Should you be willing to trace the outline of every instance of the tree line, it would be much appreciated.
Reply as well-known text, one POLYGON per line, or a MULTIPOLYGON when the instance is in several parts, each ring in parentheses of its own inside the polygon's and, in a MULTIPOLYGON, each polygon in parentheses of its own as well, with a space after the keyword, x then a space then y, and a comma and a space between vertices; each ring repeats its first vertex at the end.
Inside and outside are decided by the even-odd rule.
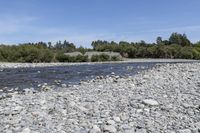
MULTIPOLYGON (((84 54, 84 53, 88 51, 113 52, 119 52, 123 57, 128 58, 170 58, 175 59, 173 58, 192 59, 200 59, 200 41, 196 43, 193 43, 188 39, 186 34, 172 33, 168 40, 163 40, 162 37, 157 37, 156 43, 148 43, 144 41, 136 42, 130 42, 122 41, 118 42, 110 41, 112 42, 106 41, 98 40, 91 43, 92 48, 76 47, 76 45, 65 40, 64 42, 59 41, 54 45, 50 42, 46 43, 44 42, 32 43, 28 43, 16 45, 0 45, 0 61, 5 62, 87 62, 89 58, 83 55, 79 55, 75 57, 71 57, 63 54, 65 53, 78 51, 84 54)), ((92 61, 108 61, 108 56, 104 55, 99 56, 95 55, 92 57, 92 61)), ((116 60, 116 57, 112 57, 113 60, 116 60)))
POLYGON ((194 44, 187 38, 186 34, 172 33, 168 40, 163 40, 162 37, 157 37, 156 42, 157 43, 147 43, 143 40, 139 42, 130 42, 122 41, 118 43, 117 43, 113 41, 110 42, 106 41, 102 41, 100 40, 92 42, 92 46, 94 50, 99 51, 108 51, 119 52, 123 57, 130 58, 170 58, 175 59, 173 58, 192 59, 200 59, 200 41, 194 44))

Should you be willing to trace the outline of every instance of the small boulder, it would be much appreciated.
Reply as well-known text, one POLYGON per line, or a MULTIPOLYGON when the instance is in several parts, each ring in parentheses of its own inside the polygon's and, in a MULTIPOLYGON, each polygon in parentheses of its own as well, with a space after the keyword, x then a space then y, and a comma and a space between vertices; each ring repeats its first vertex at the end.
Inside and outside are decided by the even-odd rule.
POLYGON ((90 133, 101 133, 101 129, 96 125, 94 125, 92 129, 91 128, 90 133))
POLYGON ((104 128, 103 128, 105 132, 116 133, 117 131, 118 130, 114 127, 116 126, 110 125, 105 125, 104 128))
POLYGON ((150 106, 158 106, 159 104, 156 100, 150 99, 147 99, 143 100, 143 103, 150 106))
POLYGON ((190 129, 181 129, 183 130, 178 130, 178 132, 176 133, 192 133, 190 129))
POLYGON ((121 121, 119 117, 113 117, 113 120, 116 122, 120 122, 121 121))
POLYGON ((109 125, 115 125, 115 121, 113 120, 108 120, 107 123, 109 125))
POLYGON ((24 128, 26 129, 23 129, 21 133, 30 133, 32 131, 28 128, 24 128))

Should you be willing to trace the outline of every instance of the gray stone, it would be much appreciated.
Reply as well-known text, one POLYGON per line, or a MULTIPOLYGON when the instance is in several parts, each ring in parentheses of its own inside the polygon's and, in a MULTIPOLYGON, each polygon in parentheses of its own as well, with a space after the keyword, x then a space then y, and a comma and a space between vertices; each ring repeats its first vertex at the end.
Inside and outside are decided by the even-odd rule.
POLYGON ((196 128, 195 128, 191 130, 192 132, 193 133, 200 133, 200 129, 196 128))
POLYGON ((183 130, 178 130, 177 133, 192 133, 190 129, 181 129, 183 130))
POLYGON ((103 129, 104 129, 104 131, 112 133, 116 133, 117 132, 117 128, 116 130, 115 126, 111 125, 105 125, 103 129))
POLYGON ((114 125, 115 123, 115 121, 113 120, 108 120, 107 123, 109 125, 114 125))
POLYGON ((150 99, 147 99, 143 100, 143 103, 150 106, 158 106, 159 104, 156 100, 150 99))
POLYGON ((133 129, 129 129, 131 130, 125 130, 124 133, 135 133, 135 130, 133 129))
POLYGON ((200 122, 198 122, 194 124, 196 128, 199 128, 200 130, 200 122))
POLYGON ((67 87, 67 85, 65 84, 61 84, 62 87, 67 87))
POLYGON ((94 125, 92 129, 91 128, 90 133, 101 133, 101 129, 96 125, 94 125))
POLYGON ((124 124, 120 126, 121 128, 125 130, 129 130, 130 128, 130 126, 126 124, 124 124))
POLYGON ((24 128, 26 129, 23 129, 21 133, 31 133, 31 130, 28 128, 24 128))
POLYGON ((120 120, 121 122, 120 117, 113 117, 113 120, 116 122, 120 122, 120 120))
POLYGON ((139 129, 137 129, 135 133, 147 133, 147 130, 143 128, 139 129))

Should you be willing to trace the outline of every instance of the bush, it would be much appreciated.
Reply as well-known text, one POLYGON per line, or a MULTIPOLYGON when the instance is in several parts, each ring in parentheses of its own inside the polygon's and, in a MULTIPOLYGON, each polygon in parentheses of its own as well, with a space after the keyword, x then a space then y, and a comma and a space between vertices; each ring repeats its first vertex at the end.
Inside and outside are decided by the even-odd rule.
POLYGON ((193 59, 194 55, 193 57, 192 47, 182 47, 179 54, 179 57, 185 59, 193 59))
POLYGON ((87 62, 88 60, 88 56, 87 56, 80 55, 76 56, 76 62, 87 62))
POLYGON ((35 48, 31 48, 33 49, 30 49, 25 52, 29 53, 27 55, 23 57, 25 62, 30 62, 31 63, 36 62, 34 63, 39 62, 40 62, 40 52, 35 48))
POLYGON ((45 49, 41 51, 40 56, 41 54, 40 61, 43 62, 52 62, 54 56, 53 52, 47 49, 45 49))
POLYGON ((119 56, 111 56, 111 61, 120 61, 121 60, 119 56))
POLYGON ((5 60, 2 54, 1 49, 0 51, 0 61, 5 61, 5 60))
POLYGON ((92 55, 91 60, 93 62, 99 62, 110 61, 110 56, 105 54, 102 54, 98 55, 92 55))
POLYGON ((200 50, 199 52, 198 48, 194 48, 192 49, 193 59, 195 59, 199 60, 200 58, 200 50))
POLYGON ((91 60, 91 62, 98 62, 99 60, 99 56, 97 55, 92 55, 91 60))
POLYGON ((110 56, 105 54, 100 54, 99 57, 99 61, 103 61, 101 62, 105 61, 109 61, 110 60, 110 56))
POLYGON ((57 61, 60 62, 70 62, 74 59, 69 58, 71 57, 67 55, 64 55, 64 53, 58 53, 56 56, 57 61))
POLYGON ((64 55, 64 53, 59 53, 58 55, 57 53, 56 59, 60 62, 87 62, 88 60, 88 56, 79 55, 75 56, 64 55))

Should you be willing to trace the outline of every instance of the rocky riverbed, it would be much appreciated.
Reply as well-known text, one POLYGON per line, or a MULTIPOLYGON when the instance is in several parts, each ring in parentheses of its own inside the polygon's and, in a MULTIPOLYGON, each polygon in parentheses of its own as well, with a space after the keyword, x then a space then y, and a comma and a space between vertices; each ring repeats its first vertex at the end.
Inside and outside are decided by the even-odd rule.
POLYGON ((85 83, 71 87, 65 88, 64 86, 55 90, 47 86, 42 87, 43 92, 35 92, 28 89, 25 94, 13 94, 0 100, 0 132, 5 133, 19 132, 26 133, 99 133, 103 132, 108 133, 200 133, 200 63, 180 63, 178 64, 172 64, 158 65, 152 69, 141 73, 133 77, 123 78, 114 75, 106 78, 100 77, 85 83))

